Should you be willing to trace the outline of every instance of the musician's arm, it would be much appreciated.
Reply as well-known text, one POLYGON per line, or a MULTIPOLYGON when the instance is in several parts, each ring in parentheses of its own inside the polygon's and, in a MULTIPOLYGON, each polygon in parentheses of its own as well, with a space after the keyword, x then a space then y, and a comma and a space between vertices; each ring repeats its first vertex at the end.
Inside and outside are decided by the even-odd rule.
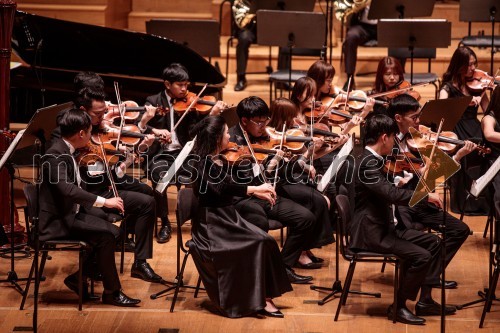
POLYGON ((494 117, 487 115, 482 119, 481 124, 483 134, 486 140, 492 143, 500 143, 500 133, 494 130, 496 120, 494 117))

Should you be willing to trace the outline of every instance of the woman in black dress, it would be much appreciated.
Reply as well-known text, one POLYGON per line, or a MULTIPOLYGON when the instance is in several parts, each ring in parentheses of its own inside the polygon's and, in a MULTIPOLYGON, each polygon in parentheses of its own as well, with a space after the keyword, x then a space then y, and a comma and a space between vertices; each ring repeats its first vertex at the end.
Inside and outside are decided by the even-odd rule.
MULTIPOLYGON (((447 70, 443 75, 442 85, 438 99, 454 98, 475 95, 468 90, 467 81, 471 79, 477 66, 477 57, 473 50, 465 46, 460 46, 454 52, 447 70)), ((459 213, 466 197, 466 189, 470 188, 471 181, 481 175, 480 166, 482 159, 477 153, 473 152, 462 160, 462 169, 451 178, 451 210, 456 213, 459 213), (475 167, 476 172, 467 169, 475 167)), ((481 124, 477 118, 479 106, 485 111, 489 101, 487 95, 483 93, 478 96, 474 96, 471 103, 463 113, 460 119, 453 130, 461 140, 476 138, 478 139, 482 138, 481 124)), ((469 215, 480 215, 487 214, 488 206, 483 200, 474 201, 470 200, 466 206, 466 213, 469 215)))
POLYGON ((193 189, 199 200, 199 210, 193 219, 192 238, 195 245, 195 262, 209 297, 223 315, 233 318, 250 315, 257 313, 273 317, 283 317, 283 315, 275 306, 272 299, 292 290, 277 244, 273 238, 257 227, 243 219, 237 212, 232 204, 233 196, 240 196, 252 195, 265 199, 274 204, 276 193, 271 185, 249 186, 232 182, 228 165, 224 163, 219 153, 225 149, 229 141, 228 128, 222 116, 206 117, 195 128, 193 133, 197 135, 193 153, 200 157, 197 167, 197 177, 193 189))
MULTIPOLYGON (((483 118, 481 122, 482 130, 486 145, 491 148, 491 154, 488 155, 488 167, 490 167, 500 155, 500 86, 497 86, 491 96, 491 100, 483 118)), ((497 173, 492 182, 494 190, 494 202, 500 201, 500 173, 497 173)))

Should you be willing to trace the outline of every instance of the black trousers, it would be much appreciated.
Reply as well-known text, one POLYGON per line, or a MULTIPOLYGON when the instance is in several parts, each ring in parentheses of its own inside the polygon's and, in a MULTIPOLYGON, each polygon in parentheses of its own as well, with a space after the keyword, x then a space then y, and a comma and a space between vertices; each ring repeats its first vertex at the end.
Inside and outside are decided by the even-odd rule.
MULTIPOLYGON (((439 231, 439 226, 442 222, 444 213, 426 205, 416 205, 415 207, 399 206, 398 211, 400 220, 405 224, 407 228, 413 223, 419 223, 436 231, 439 231)), ((445 265, 448 266, 448 265, 467 238, 470 232, 469 227, 463 222, 447 213, 446 214, 445 224, 446 230, 446 238, 445 242, 446 252, 445 265)), ((428 275, 435 281, 439 282, 439 277, 442 269, 441 260, 439 260, 439 265, 433 269, 429 270, 428 275)))
POLYGON ((411 229, 397 229, 396 230, 397 237, 394 246, 393 253, 402 259, 398 295, 399 300, 406 299, 415 300, 422 285, 430 285, 439 283, 439 274, 437 277, 428 273, 434 271, 439 271, 440 263, 440 238, 433 234, 411 229))
MULTIPOLYGON (((112 233, 108 232, 95 231, 91 230, 79 230, 74 232, 75 238, 86 242, 92 247, 92 253, 86 257, 83 266, 83 275, 88 276, 93 267, 93 261, 95 260, 98 270, 102 273, 103 281, 103 286, 106 291, 116 291, 121 289, 121 286, 115 263, 115 248, 116 244, 115 237, 112 233)), ((80 214, 76 217, 81 220, 91 219, 95 219, 98 217, 86 214, 80 214)), ((109 223, 104 221, 101 223, 109 223)))
POLYGON ((268 219, 273 219, 278 221, 288 227, 288 233, 283 248, 281 252, 285 265, 292 267, 298 260, 302 251, 307 249, 315 222, 315 217, 311 211, 289 199, 279 196, 276 201, 276 203, 273 207, 266 201, 253 197, 246 198, 234 204, 238 212, 244 219, 260 228, 268 233, 269 227, 268 219))
POLYGON ((377 26, 368 24, 359 23, 355 24, 352 23, 350 27, 348 28, 342 48, 343 48, 345 67, 345 71, 347 75, 354 75, 356 68, 357 56, 357 52, 358 46, 362 45, 368 41, 373 39, 377 39, 377 26))

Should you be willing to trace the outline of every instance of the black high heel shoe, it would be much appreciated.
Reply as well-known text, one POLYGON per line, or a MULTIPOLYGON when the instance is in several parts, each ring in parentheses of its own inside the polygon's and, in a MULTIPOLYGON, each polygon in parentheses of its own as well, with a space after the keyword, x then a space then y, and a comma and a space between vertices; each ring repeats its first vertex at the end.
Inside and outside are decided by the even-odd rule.
POLYGON ((284 318, 284 314, 280 311, 278 310, 274 312, 270 312, 264 309, 262 309, 258 311, 258 314, 274 318, 284 318))

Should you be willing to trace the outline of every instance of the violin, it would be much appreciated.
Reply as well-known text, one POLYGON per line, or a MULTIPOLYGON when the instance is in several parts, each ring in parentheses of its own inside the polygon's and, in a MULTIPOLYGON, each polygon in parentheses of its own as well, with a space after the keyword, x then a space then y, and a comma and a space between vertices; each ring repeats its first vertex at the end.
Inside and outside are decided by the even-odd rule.
POLYGON ((402 94, 406 93, 413 97, 418 101, 421 99, 421 96, 417 91, 413 90, 413 86, 407 81, 403 80, 398 83, 389 89, 389 93, 385 95, 386 98, 390 100, 402 94))
MULTIPOLYGON (((212 107, 217 103, 217 99, 213 96, 204 96, 199 98, 196 102, 191 108, 191 110, 196 111, 202 114, 209 113, 212 107)), ((181 113, 186 111, 192 103, 197 97, 196 93, 187 92, 186 96, 181 99, 176 101, 173 106, 174 111, 181 113)))
POLYGON ((386 159, 383 170, 387 173, 396 174, 401 173, 405 171, 413 173, 418 170, 423 166, 424 162, 422 159, 417 158, 409 152, 397 154, 387 156, 386 159))
POLYGON ((486 72, 475 68, 475 70, 472 77, 467 79, 466 84, 469 91, 471 95, 476 96, 481 94, 486 89, 493 89, 496 85, 500 83, 500 76, 494 76, 496 77, 491 76, 486 72))
POLYGON ((310 135, 311 132, 312 132, 314 136, 323 138, 327 137, 328 138, 335 138, 339 137, 339 135, 335 133, 330 131, 327 125, 323 123, 314 123, 311 131, 311 126, 309 125, 303 125, 298 127, 300 130, 310 135))
MULTIPOLYGON (((134 146, 140 142, 140 140, 146 137, 146 134, 141 133, 139 129, 136 125, 124 125, 121 132, 120 139, 120 143, 121 143, 127 146, 134 146)), ((92 133, 91 140, 97 144, 101 141, 97 137, 100 133, 103 143, 116 144, 116 141, 119 135, 119 127, 113 125, 109 125, 103 122, 102 127, 98 133, 92 133)), ((163 137, 155 136, 155 140, 164 142, 166 141, 163 137)))
MULTIPOLYGON (((246 160, 254 161, 252 155, 248 146, 242 146, 232 142, 229 142, 227 148, 221 153, 224 157, 225 161, 230 165, 234 165, 246 160)), ((251 144, 258 164, 262 163, 270 154, 276 154, 277 150, 275 149, 265 149, 262 145, 258 144, 251 144)), ((291 156, 290 152, 286 152, 284 156, 291 156)))
POLYGON ((322 105, 318 107, 313 110, 309 109, 304 111, 304 115, 309 121, 312 117, 315 122, 320 120, 324 120, 334 125, 339 125, 348 122, 353 117, 348 110, 342 109, 332 109, 333 104, 329 104, 327 105, 322 105))
MULTIPOLYGON (((99 161, 104 161, 104 156, 103 156, 100 148, 99 143, 95 143, 90 140, 85 147, 78 149, 75 158, 79 166, 84 166, 93 165, 99 161)), ((109 165, 114 165, 119 162, 120 158, 123 153, 120 151, 115 150, 115 147, 109 143, 103 143, 103 147, 106 153, 106 159, 109 165)))
MULTIPOLYGON (((424 148, 429 145, 429 141, 433 144, 436 140, 436 133, 431 131, 429 127, 423 125, 419 125, 419 132, 423 135, 419 138, 407 138, 407 144, 410 150, 417 151, 424 148)), ((438 148, 449 154, 456 150, 457 146, 462 146, 466 143, 462 140, 459 140, 457 135, 453 132, 449 131, 443 131, 437 139, 438 141, 438 148)), ((491 149, 480 145, 479 144, 476 148, 480 155, 484 156, 485 155, 491 153, 491 149)))
MULTIPOLYGON (((304 132, 298 129, 290 129, 285 132, 283 143, 283 148, 293 153, 297 153, 301 152, 304 148, 305 142, 309 142, 313 139, 305 136, 304 132)), ((282 133, 271 127, 266 127, 266 132, 268 136, 268 140, 263 140, 259 142, 264 148, 269 149, 275 149, 280 146, 281 143, 282 133)))
MULTIPOLYGON (((121 103, 124 108, 124 118, 126 122, 135 122, 139 118, 140 114, 146 110, 145 106, 140 107, 136 102, 132 101, 125 101, 121 103)), ((107 110, 103 118, 104 119, 110 122, 114 122, 116 120, 121 118, 120 109, 118 105, 106 102, 107 110)), ((164 107, 157 107, 157 113, 164 116, 167 111, 164 107)))
MULTIPOLYGON (((368 98, 366 93, 361 90, 354 90, 349 93, 347 104, 350 110, 359 111, 363 109, 366 104, 368 98)), ((338 108, 344 105, 347 94, 343 92, 338 93, 340 94, 334 94, 331 96, 327 96, 322 99, 322 104, 327 104, 327 105, 333 101, 334 108, 338 108)), ((384 101, 375 100, 375 104, 386 106, 388 103, 384 101)))

